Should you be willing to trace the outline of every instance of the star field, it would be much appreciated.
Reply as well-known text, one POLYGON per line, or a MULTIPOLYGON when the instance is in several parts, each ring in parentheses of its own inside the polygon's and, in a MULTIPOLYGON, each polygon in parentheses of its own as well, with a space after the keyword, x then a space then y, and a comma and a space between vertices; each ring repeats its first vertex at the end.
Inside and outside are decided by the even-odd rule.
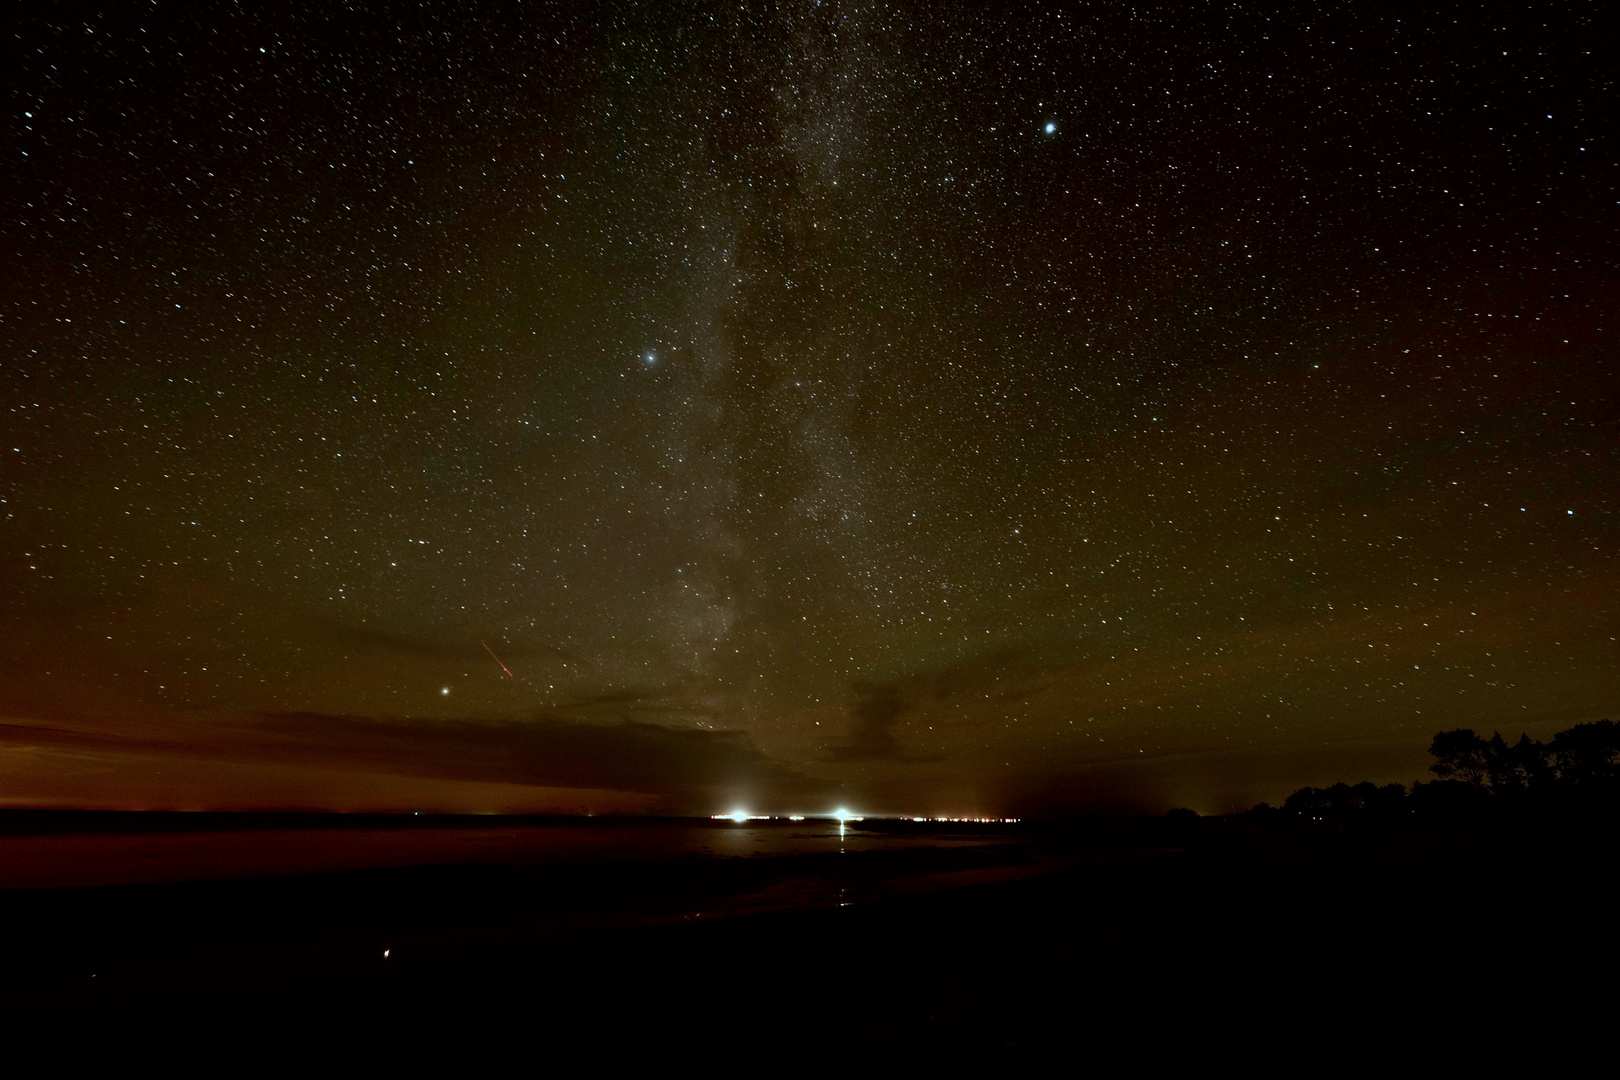
POLYGON ((115 11, 50 7, 19 18, 4 149, 0 506, 0 711, 12 732, 0 747, 0 801, 337 804, 348 773, 411 776, 411 801, 508 808, 570 804, 557 789, 620 791, 623 805, 708 809, 722 797, 782 811, 834 791, 880 811, 1035 812, 1107 803, 1239 806, 1307 782, 1415 776, 1431 733, 1455 725, 1537 734, 1612 712, 1616 653, 1616 178, 1612 72, 1587 3, 1408 10, 1341 4, 932 6, 824 2, 778 4, 128 5, 115 11), (274 768, 317 775, 286 788, 274 768))

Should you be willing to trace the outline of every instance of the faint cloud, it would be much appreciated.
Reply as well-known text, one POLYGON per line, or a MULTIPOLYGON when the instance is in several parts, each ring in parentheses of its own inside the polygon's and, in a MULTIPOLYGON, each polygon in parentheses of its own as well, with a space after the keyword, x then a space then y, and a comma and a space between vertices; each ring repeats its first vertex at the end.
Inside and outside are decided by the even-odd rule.
POLYGON ((209 763, 256 763, 338 769, 423 778, 556 788, 609 789, 656 795, 667 808, 708 809, 738 790, 759 790, 786 801, 827 797, 835 786, 807 776, 764 754, 746 733, 675 727, 636 721, 598 723, 548 715, 519 720, 429 720, 303 712, 202 719, 179 716, 130 717, 115 726, 94 716, 57 716, 45 723, 14 719, 0 724, 0 746, 66 750, 97 759, 116 771, 119 760, 169 760, 182 769, 206 769, 209 763))
POLYGON ((851 711, 851 722, 849 732, 845 739, 830 749, 826 755, 828 760, 844 762, 866 760, 901 760, 907 757, 893 730, 913 703, 897 683, 862 684, 857 687, 858 697, 851 711))

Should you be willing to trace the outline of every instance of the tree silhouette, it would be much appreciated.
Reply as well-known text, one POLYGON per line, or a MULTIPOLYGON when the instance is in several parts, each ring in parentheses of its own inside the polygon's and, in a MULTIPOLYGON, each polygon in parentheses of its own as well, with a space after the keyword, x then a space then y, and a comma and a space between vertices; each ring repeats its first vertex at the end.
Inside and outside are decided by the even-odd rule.
MULTIPOLYGON (((1265 807, 1265 813, 1313 821, 1405 822, 1426 820, 1455 823, 1532 821, 1599 822, 1620 817, 1620 723, 1607 719, 1581 724, 1557 733, 1548 745, 1524 735, 1510 745, 1498 731, 1487 740, 1470 728, 1437 732, 1428 750, 1435 759, 1429 770, 1439 778, 1429 783, 1414 783, 1410 791, 1395 783, 1381 787, 1365 781, 1354 785, 1338 783, 1329 788, 1303 787, 1290 795, 1279 812, 1265 807)), ((1253 816, 1264 817, 1259 806, 1253 816)))
POLYGON ((1450 731, 1436 733, 1428 752, 1437 759, 1429 769, 1442 779, 1459 780, 1475 786, 1483 786, 1489 779, 1488 744, 1471 729, 1457 729, 1450 731))
POLYGON ((1620 781, 1620 726, 1608 718, 1596 722, 1580 724, 1555 734, 1551 747, 1551 755, 1560 785, 1588 792, 1601 789, 1612 790, 1620 781))
POLYGON ((1366 780, 1353 786, 1340 782, 1329 788, 1303 787, 1289 796, 1282 807, 1283 813, 1312 820, 1343 820, 1366 816, 1383 817, 1397 815, 1405 803, 1406 789, 1397 783, 1379 786, 1366 780))

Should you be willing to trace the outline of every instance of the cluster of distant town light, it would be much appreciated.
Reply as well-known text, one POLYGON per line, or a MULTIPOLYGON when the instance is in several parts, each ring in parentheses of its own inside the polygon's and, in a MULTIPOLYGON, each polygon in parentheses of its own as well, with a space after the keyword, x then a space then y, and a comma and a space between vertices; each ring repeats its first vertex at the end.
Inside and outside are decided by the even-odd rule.
MULTIPOLYGON (((954 823, 1007 824, 1018 823, 1021 819, 1014 817, 939 817, 903 816, 892 820, 910 821, 917 823, 954 823)), ((751 814, 744 810, 735 810, 729 813, 712 815, 712 820, 744 823, 752 821, 770 821, 783 820, 798 822, 806 820, 807 815, 761 815, 751 814)), ((842 808, 828 815, 809 815, 819 820, 832 820, 842 824, 864 821, 865 817, 842 808)))

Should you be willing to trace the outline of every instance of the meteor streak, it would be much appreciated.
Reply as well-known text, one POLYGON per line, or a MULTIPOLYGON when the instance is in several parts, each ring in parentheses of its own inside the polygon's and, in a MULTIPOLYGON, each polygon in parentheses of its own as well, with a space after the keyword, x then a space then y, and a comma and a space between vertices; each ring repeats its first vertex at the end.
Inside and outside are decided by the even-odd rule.
POLYGON ((515 677, 508 667, 500 659, 486 642, 481 642, 484 648, 500 667, 507 676, 514 679, 515 677))

